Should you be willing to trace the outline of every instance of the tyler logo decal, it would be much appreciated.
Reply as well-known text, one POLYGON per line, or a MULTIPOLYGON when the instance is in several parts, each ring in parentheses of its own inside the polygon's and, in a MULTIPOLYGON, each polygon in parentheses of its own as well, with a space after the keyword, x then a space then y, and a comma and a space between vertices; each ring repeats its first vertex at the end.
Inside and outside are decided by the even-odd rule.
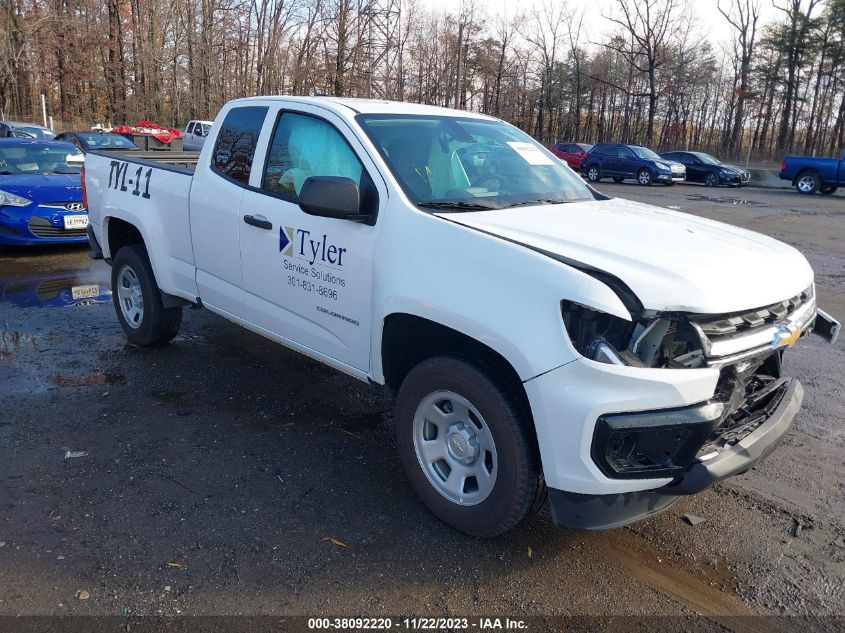
POLYGON ((293 256, 293 241, 296 229, 290 227, 280 227, 280 233, 279 252, 286 256, 293 256))
POLYGON ((339 268, 344 265, 343 258, 348 249, 329 243, 327 234, 323 234, 315 239, 311 238, 312 234, 309 230, 290 227, 280 227, 279 236, 279 252, 288 257, 294 257, 308 262, 309 265, 327 265, 339 268))

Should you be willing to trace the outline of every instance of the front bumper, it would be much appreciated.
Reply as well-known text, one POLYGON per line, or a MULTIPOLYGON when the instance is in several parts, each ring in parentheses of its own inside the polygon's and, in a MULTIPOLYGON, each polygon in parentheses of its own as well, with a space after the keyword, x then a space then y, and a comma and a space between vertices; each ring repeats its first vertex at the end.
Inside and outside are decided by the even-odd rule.
POLYGON ((686 172, 676 172, 658 171, 655 175, 655 181, 660 182, 671 182, 675 183, 684 182, 686 179, 686 172))
POLYGON ((722 183, 729 185, 747 185, 750 181, 750 172, 730 172, 732 173, 724 174, 720 173, 719 176, 722 183))
POLYGON ((716 482, 747 471, 772 452, 790 429, 802 402, 803 388, 797 380, 785 378, 774 393, 767 394, 765 420, 744 438, 722 451, 700 456, 683 475, 657 489, 608 494, 582 494, 553 489, 549 490, 550 505, 555 523, 573 528, 595 530, 614 528, 661 512, 686 495, 697 493, 716 482))
POLYGON ((64 228, 64 220, 65 216, 87 215, 86 209, 74 210, 68 210, 58 206, 43 204, 33 204, 25 207, 0 206, 0 244, 24 246, 42 244, 83 243, 87 241, 86 228, 81 228, 68 230, 64 228))

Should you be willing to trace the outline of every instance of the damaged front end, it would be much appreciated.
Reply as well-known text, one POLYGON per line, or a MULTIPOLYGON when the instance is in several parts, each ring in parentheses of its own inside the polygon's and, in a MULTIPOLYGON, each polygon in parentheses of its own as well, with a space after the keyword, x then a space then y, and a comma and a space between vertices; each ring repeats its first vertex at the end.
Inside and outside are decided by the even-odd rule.
POLYGON ((835 338, 839 325, 816 307, 813 286, 795 297, 763 308, 735 314, 709 315, 640 310, 628 321, 570 302, 562 302, 563 319, 573 347, 586 358, 597 362, 651 369, 718 368, 719 378, 714 395, 708 402, 680 409, 603 414, 596 422, 591 452, 593 460, 605 476, 614 479, 673 478, 671 494, 688 494, 699 491, 714 481, 748 469, 769 452, 788 429, 800 403, 802 390, 798 381, 782 376, 783 350, 815 327, 829 340, 835 338), (762 427, 776 420, 779 432, 776 437, 762 427), (749 445, 757 443, 757 449, 749 452, 749 445), (769 439, 758 444, 763 435, 769 439))

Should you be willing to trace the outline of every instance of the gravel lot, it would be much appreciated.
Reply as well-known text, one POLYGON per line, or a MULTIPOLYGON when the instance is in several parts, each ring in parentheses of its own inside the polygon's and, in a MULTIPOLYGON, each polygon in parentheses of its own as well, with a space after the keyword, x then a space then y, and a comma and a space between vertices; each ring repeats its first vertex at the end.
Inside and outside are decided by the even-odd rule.
MULTIPOLYGON (((203 310, 187 310, 180 336, 166 349, 149 350, 127 347, 109 303, 91 299, 59 307, 72 286, 108 286, 108 266, 88 259, 83 248, 5 252, 0 263, 0 614, 171 615, 175 614, 500 615, 802 614, 845 615, 845 342, 832 347, 813 336, 800 342, 786 357, 787 371, 801 379, 806 389, 805 406, 790 437, 759 468, 676 505, 658 517, 613 532, 583 533, 553 527, 548 511, 503 538, 481 542, 462 536, 435 520, 413 496, 395 455, 390 405, 365 386, 262 339, 203 310), (686 513, 706 519, 694 527, 682 520, 686 513), (67 451, 83 451, 83 456, 65 458, 67 451)), ((707 189, 692 185, 647 188, 601 183, 607 193, 714 218, 772 235, 802 249, 816 270, 820 306, 845 321, 845 196, 800 196, 792 191, 707 189)), ((729 628, 756 630, 745 619, 729 628)))

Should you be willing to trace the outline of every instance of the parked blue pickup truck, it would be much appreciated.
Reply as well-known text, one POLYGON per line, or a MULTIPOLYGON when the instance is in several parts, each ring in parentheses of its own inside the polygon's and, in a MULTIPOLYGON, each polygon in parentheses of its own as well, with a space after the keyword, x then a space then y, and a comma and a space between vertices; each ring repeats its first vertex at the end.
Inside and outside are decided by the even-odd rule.
POLYGON ((845 186, 845 152, 840 159, 793 156, 787 156, 781 161, 779 177, 785 180, 789 180, 799 193, 812 194, 819 192, 823 194, 833 194, 839 186, 845 186))

